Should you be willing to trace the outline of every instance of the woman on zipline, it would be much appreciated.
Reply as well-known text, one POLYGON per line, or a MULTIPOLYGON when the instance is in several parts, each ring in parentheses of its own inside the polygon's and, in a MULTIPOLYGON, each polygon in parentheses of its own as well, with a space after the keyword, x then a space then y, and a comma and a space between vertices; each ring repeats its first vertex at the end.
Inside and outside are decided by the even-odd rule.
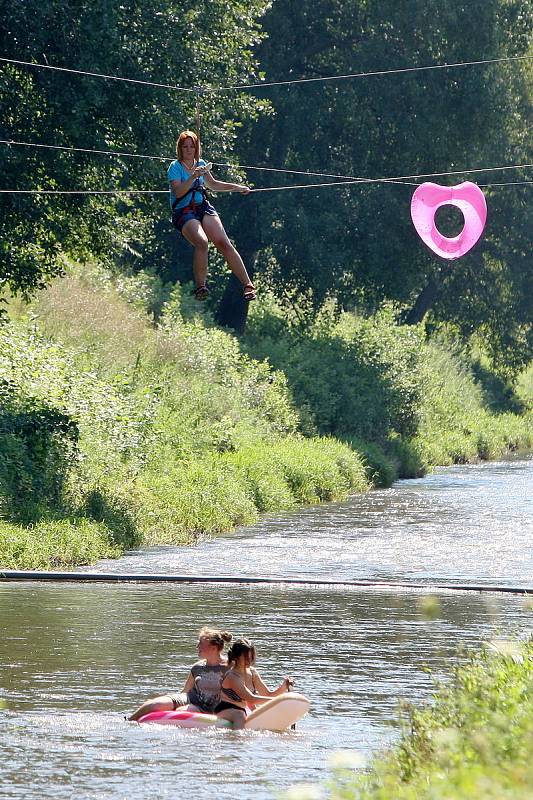
POLYGON ((247 195, 251 190, 246 185, 217 181, 207 168, 207 164, 200 156, 199 139, 194 132, 186 130, 180 133, 176 143, 177 158, 170 166, 167 173, 170 187, 170 202, 172 210, 172 223, 189 243, 194 247, 193 264, 193 273, 195 284, 195 297, 199 300, 203 300, 210 294, 206 285, 208 265, 208 242, 211 241, 223 256, 231 270, 243 285, 243 297, 245 301, 254 300, 256 296, 255 289, 240 255, 228 238, 217 212, 206 198, 204 185, 215 191, 236 191, 247 195))

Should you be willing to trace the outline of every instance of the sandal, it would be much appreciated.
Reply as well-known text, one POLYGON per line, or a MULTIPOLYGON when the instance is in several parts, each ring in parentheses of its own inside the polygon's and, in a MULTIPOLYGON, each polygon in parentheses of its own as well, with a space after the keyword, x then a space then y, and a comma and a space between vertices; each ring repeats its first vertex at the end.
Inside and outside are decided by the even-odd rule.
POLYGON ((195 297, 198 301, 204 301, 208 297, 209 293, 208 287, 205 284, 198 286, 194 289, 193 293, 195 297))
POLYGON ((256 291, 254 285, 251 282, 243 286, 243 299, 247 302, 251 301, 256 299, 256 291))

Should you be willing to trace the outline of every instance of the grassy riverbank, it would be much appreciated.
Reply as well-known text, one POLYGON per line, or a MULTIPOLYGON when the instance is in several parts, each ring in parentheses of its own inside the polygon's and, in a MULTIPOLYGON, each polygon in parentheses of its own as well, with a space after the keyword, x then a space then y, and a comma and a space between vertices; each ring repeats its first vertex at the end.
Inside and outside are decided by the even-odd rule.
POLYGON ((218 329, 206 327, 199 319, 184 320, 179 292, 174 292, 156 329, 145 312, 142 282, 116 286, 98 269, 58 280, 27 309, 12 303, 10 323, 0 326, 0 388, 2 395, 0 438, 0 564, 6 568, 53 567, 73 565, 120 554, 125 548, 141 544, 194 542, 200 536, 229 530, 237 525, 254 522, 260 513, 339 498, 370 487, 361 456, 345 444, 324 436, 306 438, 298 431, 298 415, 282 374, 242 354, 236 339, 218 329))
POLYGON ((533 443, 528 416, 490 414, 482 391, 466 367, 442 345, 426 343, 422 329, 398 325, 391 309, 365 320, 345 314, 338 318, 323 317, 305 331, 286 324, 280 311, 267 297, 253 307, 248 335, 242 341, 214 327, 204 306, 201 314, 179 287, 166 287, 149 275, 113 278, 100 268, 74 268, 26 306, 11 301, 10 318, 0 329, 0 565, 9 568, 63 567, 120 555, 125 548, 154 543, 186 543, 257 520, 259 514, 343 497, 376 484, 389 485, 396 476, 422 474, 429 465, 498 455, 533 443))
POLYGON ((302 328, 297 319, 287 326, 285 313, 272 298, 254 308, 245 340, 246 349, 254 358, 265 358, 284 374, 309 432, 331 435, 363 449, 371 460, 377 445, 392 464, 395 477, 417 477, 433 466, 498 458, 514 451, 531 449, 533 442, 531 379, 525 374, 520 384, 520 395, 489 371, 478 369, 478 380, 474 374, 472 358, 440 335, 428 340, 422 326, 399 325, 399 314, 389 306, 369 318, 327 310, 310 325, 302 328))
POLYGON ((331 800, 449 800, 471 800, 478 797, 487 800, 529 800, 533 793, 533 643, 492 642, 484 652, 471 658, 469 663, 456 669, 451 681, 437 691, 432 707, 410 710, 404 720, 404 733, 399 743, 383 756, 375 759, 364 773, 354 773, 358 754, 340 753, 333 760, 333 775, 327 786, 295 786, 286 794, 287 800, 316 800, 327 797, 331 800))

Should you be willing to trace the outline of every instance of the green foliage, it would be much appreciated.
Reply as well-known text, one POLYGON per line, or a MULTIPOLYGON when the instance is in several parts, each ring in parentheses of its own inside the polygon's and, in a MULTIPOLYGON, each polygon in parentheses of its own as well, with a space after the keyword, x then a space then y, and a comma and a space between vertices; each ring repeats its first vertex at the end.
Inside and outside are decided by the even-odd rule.
POLYGON ((526 405, 517 392, 517 380, 510 381, 490 369, 490 363, 487 357, 483 354, 472 357, 471 368, 475 379, 482 389, 485 404, 491 411, 521 413, 525 411, 526 405))
POLYGON ((60 569, 93 562, 101 558, 115 558, 122 554, 123 547, 114 542, 106 525, 84 517, 37 521, 27 527, 23 527, 0 520, 0 561, 3 569, 60 569))
MULTIPOLYGON (((165 161, 173 159, 176 136, 181 129, 195 127, 195 93, 7 64, 0 65, 1 124, 4 139, 50 145, 161 156, 162 161, 2 145, 4 188, 20 189, 85 190, 164 189, 165 161)), ((38 63, 176 86, 243 83, 256 69, 252 48, 261 37, 257 21, 267 7, 266 1, 208 0, 201 5, 185 6, 164 0, 80 3, 75 0, 51 0, 45 3, 29 0, 4 7, 0 28, 0 50, 5 56, 38 63)), ((62 254, 109 260, 118 258, 128 265, 137 265, 141 258, 160 264, 167 259, 172 229, 168 221, 168 201, 147 195, 135 197, 16 195, 5 194, 0 197, 0 284, 29 293, 63 269, 62 254)), ((222 155, 230 149, 241 121, 260 114, 267 104, 248 95, 233 93, 223 96, 207 95, 203 99, 202 137, 222 155)))
POLYGON ((368 320, 325 307, 308 329, 296 315, 289 322, 271 298, 257 303, 245 343, 212 326, 209 315, 194 313, 179 287, 168 291, 158 279, 140 272, 125 279, 94 266, 72 268, 27 308, 11 303, 12 321, 0 327, 1 429, 0 492, 6 537, 0 537, 0 562, 27 564, 74 564, 145 543, 184 543, 257 520, 257 514, 340 498, 374 484, 389 485, 395 476, 422 474, 427 465, 494 455, 533 444, 532 424, 512 414, 493 416, 483 408, 483 394, 468 370, 445 344, 427 343, 419 328, 400 326, 389 307, 368 320), (278 370, 242 351, 242 343, 261 360, 267 354, 278 370), (31 555, 31 536, 36 531, 44 543, 31 555), (158 304, 159 325, 149 322, 158 304), (72 534, 72 553, 66 543, 72 534))
POLYGON ((423 463, 436 464, 465 463, 478 457, 486 459, 499 457, 507 452, 526 449, 533 445, 533 420, 530 415, 520 417, 514 414, 491 414, 484 403, 484 394, 481 386, 475 382, 471 371, 458 354, 443 343, 432 342, 426 346, 426 356, 421 365, 421 372, 425 387, 420 424, 414 443, 423 463))
MULTIPOLYGON (((110 4, 28 0, 5 11, 0 28, 0 51, 20 59, 138 80, 136 84, 5 63, 0 66, 1 124, 6 139, 68 148, 60 151, 1 144, 6 188, 45 190, 161 190, 178 130, 196 126, 196 94, 142 85, 146 81, 192 88, 303 78, 505 57, 531 53, 532 0, 475 0, 468 4, 415 0, 409 6, 389 0, 377 5, 352 0, 340 6, 337 0, 291 0, 281 3, 210 0, 193 7, 157 0, 110 4), (161 161, 90 153, 91 149, 161 156, 161 161)), ((216 198, 223 215, 245 256, 280 299, 294 292, 317 309, 332 296, 345 308, 371 314, 386 301, 398 302, 406 311, 429 284, 437 287, 430 324, 450 323, 464 340, 476 333, 503 377, 513 377, 531 358, 529 263, 531 219, 526 186, 487 189, 490 212, 487 234, 477 248, 452 266, 442 264, 422 246, 411 225, 408 208, 412 186, 388 183, 262 194, 243 199, 216 198)), ((201 96, 203 150, 212 160, 356 176, 428 173, 480 166, 530 162, 531 62, 514 62, 322 83, 306 83, 241 92, 205 92, 201 96)), ((64 270, 66 257, 99 259, 124 271, 121 291, 157 318, 168 294, 167 282, 190 277, 191 252, 169 225, 167 200, 149 194, 112 196, 7 194, 0 195, 0 285, 28 295, 64 270), (144 284, 130 281, 132 274, 144 269, 144 284)), ((249 178, 266 188, 280 182, 279 173, 253 173, 249 178)), ((221 178, 245 177, 244 167, 221 167, 221 178)), ((217 253, 210 259, 216 275, 228 274, 217 253)), ((217 281, 211 307, 221 298, 222 281, 217 281)))
POLYGON ((282 374, 242 353, 234 337, 206 325, 196 316, 187 322, 180 311, 182 300, 177 289, 169 294, 156 329, 140 309, 151 309, 153 293, 159 294, 160 285, 140 274, 123 281, 94 266, 59 279, 31 305, 30 314, 13 303, 14 320, 0 329, 1 367, 22 398, 31 396, 78 426, 77 452, 56 505, 33 507, 26 521, 32 528, 9 528, 9 538, 0 540, 0 563, 41 564, 49 552, 50 564, 78 563, 144 543, 184 543, 256 520, 259 512, 293 507, 299 503, 319 502, 369 488, 360 457, 347 446, 327 439, 304 440, 295 433, 299 419, 282 374), (43 544, 32 557, 29 531, 39 531, 43 544), (62 546, 72 532, 72 554, 62 546))
MULTIPOLYGON (((488 643, 486 650, 455 669, 451 681, 436 693, 433 706, 421 709, 407 708, 402 739, 389 753, 375 759, 364 773, 354 770, 347 758, 337 760, 326 797, 336 800, 464 800, 481 797, 491 800, 528 800, 533 792, 533 770, 531 760, 531 743, 533 735, 533 644, 501 641, 488 643)), ((304 787, 301 792, 296 785, 287 795, 292 800, 320 799, 326 795, 318 787, 304 787)))
POLYGON ((351 443, 366 458, 368 475, 374 481, 389 484, 395 476, 412 477, 421 475, 431 465, 467 462, 477 458, 495 458, 507 452, 531 447, 532 439, 532 417, 492 413, 486 391, 475 381, 470 364, 462 354, 445 339, 427 341, 420 326, 401 326, 393 309, 386 307, 368 319, 326 308, 310 324, 291 319, 271 297, 259 300, 252 311, 244 344, 255 357, 264 358, 284 372, 300 412, 302 430, 333 435, 351 443))
POLYGON ((533 411, 533 361, 528 366, 519 376, 516 382, 516 393, 524 406, 531 412, 533 411))
MULTIPOLYGON (((54 507, 61 502, 65 481, 76 458, 77 426, 69 416, 33 397, 21 393, 18 386, 6 376, 5 366, 0 359, 0 512, 10 517, 31 517, 31 509, 43 505, 54 507)), ((0 333, 0 344, 6 344, 6 337, 0 333)))
MULTIPOLYGON (((393 463, 390 456, 388 458, 383 451, 377 444, 364 442, 357 438, 353 437, 348 442, 351 448, 360 455, 363 461, 366 476, 368 480, 373 486, 386 487, 390 486, 395 479, 399 477, 398 472, 393 463)), ((406 459, 401 459, 402 463, 406 459)))
POLYGON ((275 367, 284 371, 299 407, 307 410, 313 424, 319 432, 346 438, 357 437, 363 440, 383 444, 393 434, 409 437, 417 431, 421 388, 417 368, 423 333, 415 327, 401 327, 395 323, 393 310, 387 308, 369 319, 343 314, 338 321, 319 319, 308 329, 297 326, 289 327, 284 323, 282 310, 278 307, 263 309, 259 305, 253 310, 245 340, 246 346, 256 357, 267 358, 275 367))
MULTIPOLYGON (((533 343, 530 323, 530 186, 486 189, 490 214, 485 237, 473 251, 451 265, 442 263, 420 241, 410 221, 409 205, 413 187, 408 183, 362 184, 257 195, 235 212, 241 243, 249 249, 251 240, 259 252, 257 270, 280 299, 288 292, 310 293, 316 309, 330 296, 346 308, 372 312, 388 299, 409 308, 431 280, 439 287, 432 311, 432 322, 451 321, 464 339, 477 332, 500 368, 515 372, 531 358, 533 343)), ((510 63, 377 76, 357 79, 274 87, 260 91, 271 99, 276 112, 260 124, 246 124, 239 147, 242 164, 257 164, 257 154, 264 154, 264 166, 360 177, 415 175, 531 162, 531 62, 515 61, 510 63)), ((407 4, 389 0, 376 4, 348 0, 290 0, 274 3, 262 22, 268 35, 257 52, 268 81, 310 78, 531 54, 533 10, 531 0, 474 0, 466 5, 438 0, 414 0, 407 4)), ((261 187, 302 183, 301 176, 255 173, 250 176, 261 187)), ((449 184, 473 177, 467 173, 435 180, 449 184)), ((527 172, 517 170, 509 180, 526 180, 527 172)), ((500 182, 496 172, 485 181, 500 182)), ((319 183, 323 179, 308 177, 306 182, 319 183)))

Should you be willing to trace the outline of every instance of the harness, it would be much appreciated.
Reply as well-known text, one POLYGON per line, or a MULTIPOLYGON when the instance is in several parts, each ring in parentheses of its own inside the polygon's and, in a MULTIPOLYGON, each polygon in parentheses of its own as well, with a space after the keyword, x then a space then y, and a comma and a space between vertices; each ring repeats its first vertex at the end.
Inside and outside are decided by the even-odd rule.
POLYGON ((185 195, 186 198, 191 193, 191 202, 185 206, 178 209, 177 208, 178 203, 184 199, 182 198, 175 198, 172 204, 172 212, 179 211, 180 217, 186 213, 192 212, 196 215, 196 208, 204 204, 208 199, 205 187, 204 185, 200 183, 200 177, 196 178, 189 191, 185 195), (195 202, 195 193, 198 192, 202 194, 202 202, 199 204, 195 202))

